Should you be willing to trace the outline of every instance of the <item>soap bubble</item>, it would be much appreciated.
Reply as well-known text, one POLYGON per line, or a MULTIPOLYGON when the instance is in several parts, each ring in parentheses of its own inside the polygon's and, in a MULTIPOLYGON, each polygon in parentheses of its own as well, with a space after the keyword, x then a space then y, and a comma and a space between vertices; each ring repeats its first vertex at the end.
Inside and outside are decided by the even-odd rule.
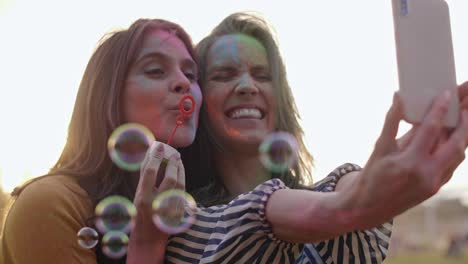
POLYGON ((107 256, 111 258, 116 259, 123 257, 127 252, 127 247, 129 239, 127 235, 124 233, 120 231, 108 231, 104 236, 102 240, 102 252, 107 256))
POLYGON ((88 249, 95 247, 98 242, 99 238, 97 231, 92 228, 88 227, 84 227, 79 230, 77 234, 78 238, 78 242, 81 247, 88 249))
POLYGON ((297 159, 297 155, 298 145, 297 140, 290 134, 286 132, 274 132, 266 137, 265 139, 259 147, 260 159, 262 163, 266 168, 272 172, 277 173, 281 173, 286 171, 295 163, 297 159))
POLYGON ((108 142, 108 151, 113 162, 122 169, 130 171, 138 171, 147 151, 149 147, 155 139, 153 134, 149 129, 142 125, 134 123, 128 123, 118 127, 110 136, 108 142))
POLYGON ((195 222, 195 213, 197 209, 195 201, 191 195, 179 189, 172 189, 160 193, 154 200, 152 204, 153 208, 153 221, 160 229, 169 234, 175 234, 183 232, 190 228, 190 226, 195 222))
POLYGON ((132 202, 126 198, 121 196, 113 195, 115 196, 110 196, 100 201, 95 210, 96 217, 96 226, 101 233, 105 233, 109 231, 121 231, 127 233, 132 229, 133 225, 133 220, 136 215, 136 209, 132 202))

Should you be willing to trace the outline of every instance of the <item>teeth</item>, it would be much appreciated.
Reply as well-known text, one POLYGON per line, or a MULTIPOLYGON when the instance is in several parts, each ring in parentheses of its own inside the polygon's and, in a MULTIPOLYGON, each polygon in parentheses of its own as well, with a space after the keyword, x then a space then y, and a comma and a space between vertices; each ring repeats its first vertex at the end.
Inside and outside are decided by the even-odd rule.
POLYGON ((231 118, 235 119, 242 118, 250 118, 261 119, 262 116, 261 111, 255 108, 242 108, 240 109, 236 109, 236 110, 231 112, 230 117, 231 118))

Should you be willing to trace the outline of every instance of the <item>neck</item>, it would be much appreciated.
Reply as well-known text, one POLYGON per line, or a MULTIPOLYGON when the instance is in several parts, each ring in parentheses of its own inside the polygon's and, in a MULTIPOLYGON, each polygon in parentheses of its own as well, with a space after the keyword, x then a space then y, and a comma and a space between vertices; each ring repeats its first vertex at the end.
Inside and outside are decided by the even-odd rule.
POLYGON ((269 173, 265 170, 258 157, 258 153, 252 154, 229 152, 218 152, 217 155, 216 161, 218 169, 222 178, 223 183, 231 198, 250 191, 254 189, 257 185, 270 179, 269 173))

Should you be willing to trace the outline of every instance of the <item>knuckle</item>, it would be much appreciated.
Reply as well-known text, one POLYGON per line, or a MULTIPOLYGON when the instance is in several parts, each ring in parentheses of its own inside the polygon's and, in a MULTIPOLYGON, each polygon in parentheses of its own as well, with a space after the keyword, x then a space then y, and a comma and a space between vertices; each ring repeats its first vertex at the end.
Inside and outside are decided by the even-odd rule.
POLYGON ((431 196, 435 195, 439 190, 442 187, 443 183, 442 179, 439 180, 441 181, 436 181, 432 184, 431 188, 432 187, 430 191, 431 196))
POLYGON ((156 170, 154 168, 150 167, 151 168, 146 168, 144 172, 144 175, 147 176, 152 175, 156 173, 156 170))
POLYGON ((447 143, 449 143, 449 148, 451 148, 451 155, 453 155, 453 158, 459 160, 464 160, 466 155, 465 153, 466 149, 465 142, 456 142, 452 141, 447 143))
POLYGON ((374 150, 378 151, 382 149, 386 142, 386 140, 383 134, 382 133, 376 141, 374 145, 374 150))
POLYGON ((165 180, 166 187, 167 185, 169 189, 174 187, 174 185, 175 187, 177 183, 176 179, 175 179, 172 177, 166 177, 165 180))
POLYGON ((149 205, 150 207, 150 203, 148 199, 144 199, 141 197, 140 197, 136 199, 134 205, 135 203, 135 207, 138 208, 142 209, 144 208, 146 209, 149 205))
POLYGON ((427 198, 431 197, 437 193, 440 187, 440 185, 439 181, 432 180, 430 181, 425 181, 425 183, 423 187, 424 193, 426 194, 427 198))
POLYGON ((438 130, 440 127, 440 121, 434 118, 429 118, 424 124, 424 129, 426 132, 427 133, 431 134, 435 134, 438 130))
POLYGON ((393 119, 393 114, 394 110, 392 107, 386 114, 384 122, 387 124, 391 122, 393 119))
POLYGON ((449 105, 445 97, 446 96, 443 96, 439 95, 435 102, 435 109, 434 109, 437 116, 437 118, 443 118, 443 115, 448 111, 449 105))
POLYGON ((466 143, 465 142, 461 142, 463 143, 457 144, 456 152, 457 151, 458 156, 463 157, 465 157, 466 145, 465 147, 466 143))
POLYGON ((447 183, 452 177, 453 175, 453 171, 449 172, 443 179, 443 184, 447 183))
POLYGON ((464 160, 465 158, 465 147, 461 145, 457 145, 456 152, 456 154, 459 159, 460 160, 464 160))
POLYGON ((178 189, 185 190, 185 184, 184 184, 180 182, 179 181, 176 185, 177 190, 178 189))

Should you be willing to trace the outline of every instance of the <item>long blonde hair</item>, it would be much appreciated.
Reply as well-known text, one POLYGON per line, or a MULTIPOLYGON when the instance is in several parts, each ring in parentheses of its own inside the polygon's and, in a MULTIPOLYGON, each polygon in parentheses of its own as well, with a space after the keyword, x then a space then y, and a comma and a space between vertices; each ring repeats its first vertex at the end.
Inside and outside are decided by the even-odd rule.
MULTIPOLYGON (((251 13, 234 13, 225 18, 211 33, 197 44, 196 51, 200 69, 200 84, 203 92, 206 82, 206 75, 207 55, 210 48, 217 39, 225 35, 242 34, 255 38, 265 47, 270 67, 277 107, 275 111, 275 118, 276 130, 289 132, 297 139, 299 147, 298 152, 298 162, 287 174, 273 176, 282 179, 289 188, 303 188, 305 184, 312 182, 311 170, 313 166, 313 157, 306 148, 303 138, 304 134, 299 122, 300 117, 289 85, 287 80, 285 67, 278 46, 271 28, 266 21, 259 16, 251 13)), ((213 149, 220 148, 211 132, 206 114, 206 109, 202 106, 200 121, 200 125, 195 142, 192 146, 193 151, 200 151, 202 146, 210 145, 211 151, 204 150, 196 155, 203 157, 197 164, 186 166, 188 173, 186 189, 193 193, 198 202, 206 206, 222 202, 226 202, 227 194, 214 164, 213 149)))

